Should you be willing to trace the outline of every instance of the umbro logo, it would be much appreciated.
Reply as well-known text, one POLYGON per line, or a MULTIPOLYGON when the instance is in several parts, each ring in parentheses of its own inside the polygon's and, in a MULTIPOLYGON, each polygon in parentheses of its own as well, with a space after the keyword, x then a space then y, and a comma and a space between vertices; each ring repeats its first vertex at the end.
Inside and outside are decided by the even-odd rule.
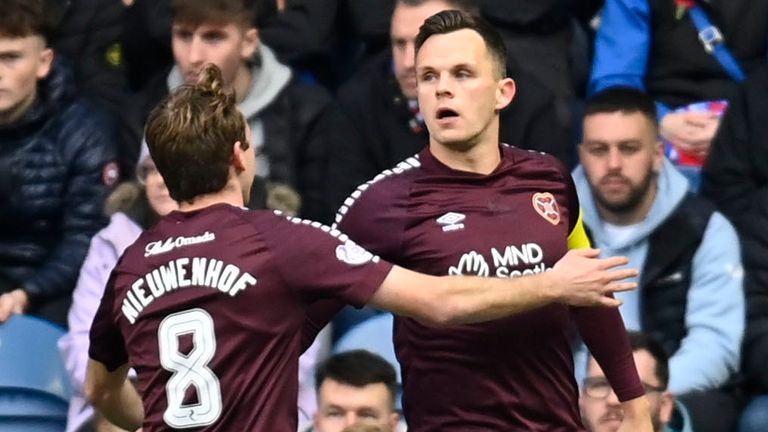
POLYGON ((453 212, 449 212, 438 218, 436 222, 441 225, 444 232, 454 231, 464 229, 464 225, 462 222, 467 218, 464 214, 453 212))

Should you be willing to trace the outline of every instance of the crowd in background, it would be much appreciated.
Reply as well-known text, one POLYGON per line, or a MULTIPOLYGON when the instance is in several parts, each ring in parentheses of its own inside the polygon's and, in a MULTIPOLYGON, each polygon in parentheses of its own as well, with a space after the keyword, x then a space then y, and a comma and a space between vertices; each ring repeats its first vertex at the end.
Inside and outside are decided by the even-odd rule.
MULTIPOLYGON (((508 51, 507 70, 518 88, 512 104, 501 113, 501 140, 508 145, 554 154, 572 172, 592 240, 604 253, 630 256, 630 265, 640 269, 639 290, 623 297, 622 315, 628 329, 645 331, 653 341, 632 349, 649 351, 657 363, 669 363, 667 374, 652 378, 650 392, 659 387, 660 427, 698 431, 768 431, 768 259, 768 0, 240 0, 241 15, 204 15, 204 0, 0 0, 0 6, 21 2, 44 11, 46 21, 34 30, 45 37, 43 45, 27 37, 24 19, 0 15, 0 322, 19 312, 39 316, 70 330, 59 343, 74 385, 68 430, 110 430, 85 402, 82 391, 90 325, 110 271, 124 249, 159 217, 176 209, 143 143, 144 122, 154 106, 171 90, 192 79, 206 62, 218 65, 250 127, 257 160, 257 177, 248 208, 277 210, 329 224, 355 188, 420 151, 430 139, 416 100, 413 41, 424 19, 443 9, 461 9, 482 15, 501 32, 508 51), (617 197, 612 182, 629 187, 629 197, 617 197)), ((301 359, 299 409, 305 427, 327 410, 322 401, 326 375, 344 385, 346 378, 315 370, 345 337, 380 311, 344 309, 301 359)), ((584 381, 582 415, 588 420, 589 400, 609 398, 585 352, 576 373, 584 381)), ((406 427, 396 411, 397 384, 386 374, 354 388, 382 382, 384 428, 406 427)), ((392 329, 380 328, 384 347, 392 329)))

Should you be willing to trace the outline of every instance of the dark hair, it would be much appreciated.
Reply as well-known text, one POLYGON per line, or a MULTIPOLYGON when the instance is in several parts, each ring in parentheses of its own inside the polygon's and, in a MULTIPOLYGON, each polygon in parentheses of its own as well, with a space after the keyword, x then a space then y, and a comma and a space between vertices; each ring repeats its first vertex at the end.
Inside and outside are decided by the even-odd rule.
POLYGON ((178 202, 190 202, 197 196, 222 190, 228 181, 230 165, 233 155, 232 145, 239 141, 244 150, 248 148, 248 141, 245 132, 246 123, 242 113, 238 110, 233 92, 224 91, 220 70, 214 64, 208 64, 202 69, 197 83, 183 85, 177 88, 152 111, 147 122, 146 137, 151 156, 164 180, 171 197, 178 202))
POLYGON ((45 0, 0 0, 0 36, 15 38, 33 36, 41 36, 48 43, 53 35, 55 24, 54 25, 55 18, 53 13, 45 13, 50 11, 46 11, 47 4, 45 0))
POLYGON ((506 68, 507 52, 502 38, 495 28, 489 23, 482 18, 459 10, 445 10, 434 15, 425 20, 420 29, 415 42, 415 50, 417 54, 421 47, 429 37, 434 35, 445 34, 465 29, 473 30, 481 36, 491 57, 494 64, 494 68, 499 78, 506 77, 506 68))
POLYGON ((628 335, 630 346, 633 352, 642 351, 647 351, 654 359, 656 363, 655 374, 660 383, 660 386, 666 389, 669 381, 669 365, 668 367, 669 356, 659 341, 645 333, 636 331, 629 331, 628 335))
POLYGON ((585 117, 595 114, 621 112, 626 114, 639 113, 643 114, 653 124, 654 128, 658 128, 657 113, 656 107, 653 99, 644 92, 635 88, 629 87, 614 87, 602 91, 594 95, 587 100, 585 108, 585 117))
POLYGON ((315 386, 318 393, 322 384, 327 378, 346 385, 360 388, 372 384, 384 384, 389 391, 393 405, 397 392, 397 379, 394 367, 381 356, 365 350, 353 350, 339 353, 332 356, 319 365, 315 372, 315 386))
POLYGON ((468 13, 472 15, 480 15, 480 8, 477 0, 398 0, 396 4, 412 7, 417 7, 431 2, 440 1, 449 5, 451 9, 454 9, 468 13))
POLYGON ((206 23, 225 24, 234 23, 246 28, 255 27, 257 16, 257 12, 256 1, 252 0, 172 0, 172 14, 174 23, 182 23, 197 26, 206 23))

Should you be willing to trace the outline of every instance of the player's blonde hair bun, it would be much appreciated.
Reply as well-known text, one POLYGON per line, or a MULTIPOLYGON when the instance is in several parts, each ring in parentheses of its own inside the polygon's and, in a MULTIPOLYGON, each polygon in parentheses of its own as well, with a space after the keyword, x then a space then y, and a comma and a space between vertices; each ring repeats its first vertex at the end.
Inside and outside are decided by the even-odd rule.
POLYGON ((211 105, 217 111, 224 108, 234 108, 236 104, 234 92, 225 90, 221 71, 216 65, 209 63, 202 68, 199 74, 198 79, 195 85, 204 95, 212 98, 211 105))

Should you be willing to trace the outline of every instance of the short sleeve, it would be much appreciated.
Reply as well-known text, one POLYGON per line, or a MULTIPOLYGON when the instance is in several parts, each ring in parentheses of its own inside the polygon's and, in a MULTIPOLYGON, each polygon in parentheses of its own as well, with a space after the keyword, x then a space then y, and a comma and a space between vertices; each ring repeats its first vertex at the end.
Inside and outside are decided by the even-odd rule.
POLYGON ((89 357, 105 365, 109 371, 113 371, 127 362, 128 360, 124 339, 118 327, 113 313, 115 301, 114 298, 114 282, 117 272, 114 270, 107 283, 105 291, 98 309, 93 321, 90 332, 90 338, 89 357))
POLYGON ((278 215, 274 228, 265 234, 273 259, 282 278, 292 290, 296 291, 310 302, 324 299, 335 298, 360 308, 368 302, 389 273, 392 265, 358 245, 341 232, 319 223, 297 218, 286 218, 278 215))

